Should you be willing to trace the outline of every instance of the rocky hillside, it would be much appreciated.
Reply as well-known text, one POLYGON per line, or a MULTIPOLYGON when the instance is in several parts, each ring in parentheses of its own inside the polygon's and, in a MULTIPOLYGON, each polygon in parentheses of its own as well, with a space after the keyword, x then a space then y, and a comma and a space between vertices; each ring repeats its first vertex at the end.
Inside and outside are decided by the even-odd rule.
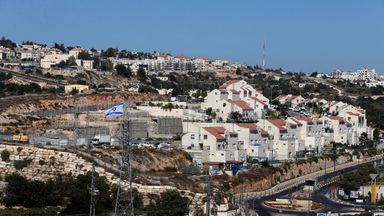
POLYGON ((102 94, 81 95, 75 96, 67 96, 55 97, 51 95, 27 96, 19 96, 10 98, 6 98, 0 99, 0 113, 23 113, 36 111, 43 110, 52 110, 63 109, 72 107, 77 106, 81 106, 103 104, 110 104, 122 102, 139 102, 166 99, 158 95, 150 94, 128 93, 104 93, 102 94))

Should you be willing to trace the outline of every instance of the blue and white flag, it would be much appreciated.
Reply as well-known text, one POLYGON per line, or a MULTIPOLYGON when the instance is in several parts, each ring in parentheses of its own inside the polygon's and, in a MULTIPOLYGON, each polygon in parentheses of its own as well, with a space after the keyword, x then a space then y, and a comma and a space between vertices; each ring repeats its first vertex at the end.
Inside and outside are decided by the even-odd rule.
POLYGON ((124 103, 119 103, 121 104, 118 104, 105 111, 105 116, 119 115, 123 115, 124 109, 124 103))

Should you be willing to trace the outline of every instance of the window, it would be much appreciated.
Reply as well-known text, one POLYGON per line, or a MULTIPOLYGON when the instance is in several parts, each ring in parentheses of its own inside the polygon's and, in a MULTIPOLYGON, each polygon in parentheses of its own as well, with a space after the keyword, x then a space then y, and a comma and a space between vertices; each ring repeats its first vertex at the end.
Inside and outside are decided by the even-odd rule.
POLYGON ((233 133, 231 133, 230 136, 232 138, 237 138, 239 136, 237 134, 233 133))
POLYGON ((206 140, 208 137, 207 135, 204 135, 203 138, 204 139, 206 140))
POLYGON ((193 139, 195 139, 195 134, 191 134, 190 138, 193 139))
POLYGON ((226 103, 223 103, 223 107, 226 107, 226 103))
POLYGON ((224 153, 221 153, 221 156, 224 156, 224 153))

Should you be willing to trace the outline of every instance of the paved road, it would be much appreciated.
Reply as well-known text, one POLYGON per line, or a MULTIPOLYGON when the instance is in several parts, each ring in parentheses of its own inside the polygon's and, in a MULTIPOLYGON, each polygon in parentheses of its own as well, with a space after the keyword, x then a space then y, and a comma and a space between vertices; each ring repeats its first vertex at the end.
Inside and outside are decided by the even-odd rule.
MULTIPOLYGON (((362 160, 355 161, 337 165, 334 169, 330 168, 326 168, 328 173, 326 175, 324 170, 322 170, 305 175, 280 183, 266 190, 262 191, 246 192, 244 195, 245 198, 264 197, 271 195, 276 194, 285 190, 295 187, 300 184, 301 184, 307 179, 318 179, 322 177, 323 176, 327 176, 331 172, 338 172, 344 170, 348 168, 355 167, 361 164, 375 161, 383 159, 383 155, 378 155, 370 158, 366 158, 362 160)), ((240 197, 240 194, 236 194, 235 197, 240 197)))
POLYGON ((14 70, 9 70, 11 69, 1 67, 0 70, 2 72, 10 72, 13 76, 17 77, 34 82, 45 82, 50 85, 56 85, 54 86, 64 87, 65 85, 66 84, 62 81, 55 80, 42 77, 35 76, 23 73, 23 72, 16 71, 14 70))
MULTIPOLYGON (((319 187, 315 191, 311 193, 311 199, 315 202, 323 204, 325 208, 319 212, 329 212, 327 211, 336 212, 351 212, 363 210, 357 206, 356 207, 350 204, 341 204, 329 199, 325 196, 329 191, 329 186, 338 184, 334 181, 332 181, 328 184, 326 184, 326 179, 333 179, 337 176, 341 175, 344 173, 353 171, 357 166, 353 166, 323 175, 318 178, 319 187)), ((287 188, 278 193, 271 195, 265 196, 261 198, 256 198, 248 200, 247 203, 248 207, 253 209, 255 211, 260 215, 272 216, 277 215, 307 215, 307 212, 299 212, 284 210, 280 211, 280 210, 270 208, 263 205, 263 202, 267 200, 273 200, 277 198, 288 198, 289 189, 287 188)), ((292 193, 297 191, 305 184, 301 183, 290 189, 292 193)), ((316 212, 311 212, 310 215, 316 215, 316 212)), ((383 167, 383 164, 379 165, 383 167)))

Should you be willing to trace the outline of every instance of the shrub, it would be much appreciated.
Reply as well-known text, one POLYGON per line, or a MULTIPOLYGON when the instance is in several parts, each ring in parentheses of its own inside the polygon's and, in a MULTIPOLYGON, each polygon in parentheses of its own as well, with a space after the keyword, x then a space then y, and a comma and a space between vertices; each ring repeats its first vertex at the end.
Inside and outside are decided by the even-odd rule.
POLYGON ((14 167, 18 170, 20 170, 28 166, 32 161, 33 160, 29 159, 27 160, 15 160, 14 163, 14 167))
POLYGON ((1 153, 1 157, 2 161, 9 161, 10 153, 8 150, 3 150, 1 153))
POLYGON ((20 152, 24 149, 22 147, 18 147, 17 150, 18 154, 20 154, 20 152))

